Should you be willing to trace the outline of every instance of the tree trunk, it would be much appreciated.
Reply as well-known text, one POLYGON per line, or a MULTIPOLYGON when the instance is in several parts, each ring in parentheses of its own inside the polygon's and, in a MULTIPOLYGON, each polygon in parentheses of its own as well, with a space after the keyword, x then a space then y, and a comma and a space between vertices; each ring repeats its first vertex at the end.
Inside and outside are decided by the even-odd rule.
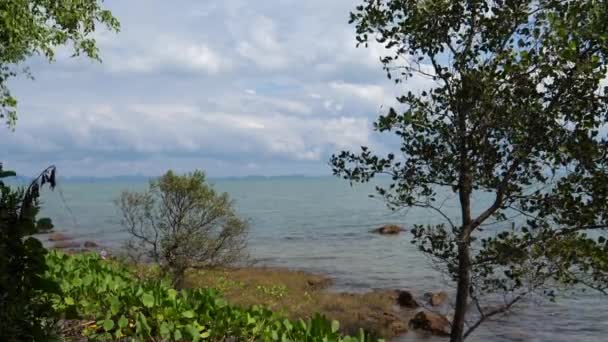
POLYGON ((464 341, 464 326, 466 315, 470 285, 470 236, 472 232, 471 203, 471 178, 466 157, 466 153, 463 148, 461 169, 459 182, 460 184, 459 197, 461 206, 462 224, 461 230, 459 235, 458 250, 458 263, 457 286, 457 291, 455 311, 450 338, 450 342, 460 342, 464 341))
POLYGON ((464 341, 464 325, 468 303, 468 299, 470 283, 470 265, 469 246, 468 241, 462 241, 459 245, 459 261, 458 276, 457 291, 455 311, 450 338, 450 342, 460 342, 464 341))

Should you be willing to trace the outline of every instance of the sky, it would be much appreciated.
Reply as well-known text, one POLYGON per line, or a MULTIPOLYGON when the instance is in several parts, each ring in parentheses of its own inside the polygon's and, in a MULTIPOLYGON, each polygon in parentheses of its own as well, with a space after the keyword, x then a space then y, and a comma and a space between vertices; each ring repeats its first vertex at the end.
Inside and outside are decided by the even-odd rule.
POLYGON ((405 91, 426 88, 425 79, 411 79, 404 85, 396 86, 386 78, 379 61, 384 52, 381 46, 356 47, 354 26, 348 24, 349 13, 362 0, 205 0, 160 1, 156 0, 106 0, 105 4, 122 23, 119 34, 102 31, 95 33, 104 63, 70 57, 69 49, 59 49, 56 62, 50 64, 37 57, 26 61, 36 79, 19 78, 8 83, 19 101, 19 117, 15 131, 2 129, 0 158, 6 167, 30 176, 54 163, 62 175, 75 176, 160 175, 169 168, 181 172, 202 168, 212 177, 259 175, 330 175, 328 160, 332 153, 367 145, 382 153, 390 149, 391 141, 373 132, 372 122, 393 103, 396 95, 405 91))

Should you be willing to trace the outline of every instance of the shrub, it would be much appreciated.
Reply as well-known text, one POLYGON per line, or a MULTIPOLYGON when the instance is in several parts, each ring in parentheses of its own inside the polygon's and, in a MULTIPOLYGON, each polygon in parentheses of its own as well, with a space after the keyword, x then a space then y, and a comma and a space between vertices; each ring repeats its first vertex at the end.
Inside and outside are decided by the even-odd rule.
POLYGON ((201 170, 184 175, 177 175, 170 171, 156 180, 151 181, 148 189, 143 192, 123 192, 116 202, 122 214, 122 223, 132 237, 127 246, 129 254, 138 262, 143 256, 160 264, 164 270, 171 273, 175 287, 181 287, 185 270, 191 267, 207 267, 228 265, 243 260, 246 256, 245 252, 248 227, 247 223, 236 215, 232 202, 226 193, 218 193, 206 183, 205 176, 201 170))
POLYGON ((39 209, 37 203, 40 187, 47 182, 54 188, 55 182, 55 171, 54 167, 47 169, 25 189, 12 189, 3 183, 1 179, 16 175, 11 171, 3 171, 0 163, 0 341, 33 341, 46 340, 52 332, 54 314, 46 294, 55 293, 58 289, 56 285, 42 277, 46 269, 45 257, 46 251, 38 240, 27 236, 36 232, 35 217, 39 209))
POLYGON ((120 263, 103 260, 96 254, 67 255, 54 251, 47 255, 48 270, 46 274, 49 280, 59 282, 63 294, 53 296, 53 306, 67 318, 86 320, 81 333, 95 340, 112 340, 128 337, 130 341, 197 341, 201 340, 220 341, 232 340, 239 341, 294 341, 363 342, 372 340, 361 331, 358 337, 344 337, 339 332, 339 322, 331 321, 318 314, 308 320, 291 321, 265 308, 257 306, 245 309, 229 305, 215 289, 187 289, 177 291, 166 282, 151 280, 138 280, 120 263))

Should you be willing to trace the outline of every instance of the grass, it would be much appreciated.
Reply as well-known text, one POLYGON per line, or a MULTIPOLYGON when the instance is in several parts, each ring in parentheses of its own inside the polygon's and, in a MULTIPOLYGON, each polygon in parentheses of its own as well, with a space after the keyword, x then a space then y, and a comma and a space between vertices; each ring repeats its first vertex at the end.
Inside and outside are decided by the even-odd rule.
POLYGON ((357 333, 360 327, 379 337, 393 337, 407 331, 407 323, 415 312, 407 309, 401 309, 396 306, 397 291, 374 291, 366 293, 339 293, 327 291, 332 282, 327 277, 294 270, 260 267, 248 267, 246 268, 233 268, 198 270, 189 271, 186 278, 186 287, 209 287, 218 289, 231 304, 246 307, 253 305, 263 305, 292 319, 309 318, 316 312, 323 314, 330 318, 341 322, 341 330, 347 334, 357 333))

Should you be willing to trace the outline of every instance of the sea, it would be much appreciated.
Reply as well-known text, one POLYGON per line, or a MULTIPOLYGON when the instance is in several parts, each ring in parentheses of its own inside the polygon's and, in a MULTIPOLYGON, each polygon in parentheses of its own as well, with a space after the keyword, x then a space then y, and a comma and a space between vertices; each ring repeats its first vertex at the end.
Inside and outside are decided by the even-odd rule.
MULTIPOLYGON (((238 213, 250 222, 248 250, 251 256, 260 265, 284 267, 329 275, 334 279, 335 284, 331 291, 365 292, 374 289, 408 289, 419 296, 426 292, 443 290, 454 293, 454 285, 432 267, 432 263, 410 243, 410 233, 406 232, 398 236, 380 236, 369 231, 385 224, 397 224, 409 229, 415 224, 435 224, 443 222, 441 216, 432 211, 421 209, 390 210, 381 199, 373 198, 375 183, 352 185, 342 179, 327 177, 255 177, 235 179, 211 179, 210 183, 219 191, 227 192, 235 202, 238 213)), ((467 341, 537 341, 574 342, 608 341, 608 298, 593 292, 570 291, 559 293, 554 303, 539 296, 530 298, 512 309, 508 314, 484 323, 467 341)), ((120 223, 120 216, 114 201, 123 190, 139 191, 146 188, 148 181, 143 179, 83 180, 59 180, 59 186, 53 191, 45 189, 42 194, 42 216, 51 217, 58 231, 65 232, 82 240, 91 240, 109 248, 121 248, 128 237, 120 223)), ((394 341, 445 341, 448 339, 410 332, 394 341)), ((447 195, 442 208, 457 221, 459 211, 455 197, 447 195)), ((474 197, 474 210, 478 211, 491 203, 492 196, 481 194, 474 197)), ((505 227, 498 224, 487 228, 498 230, 505 227)))

